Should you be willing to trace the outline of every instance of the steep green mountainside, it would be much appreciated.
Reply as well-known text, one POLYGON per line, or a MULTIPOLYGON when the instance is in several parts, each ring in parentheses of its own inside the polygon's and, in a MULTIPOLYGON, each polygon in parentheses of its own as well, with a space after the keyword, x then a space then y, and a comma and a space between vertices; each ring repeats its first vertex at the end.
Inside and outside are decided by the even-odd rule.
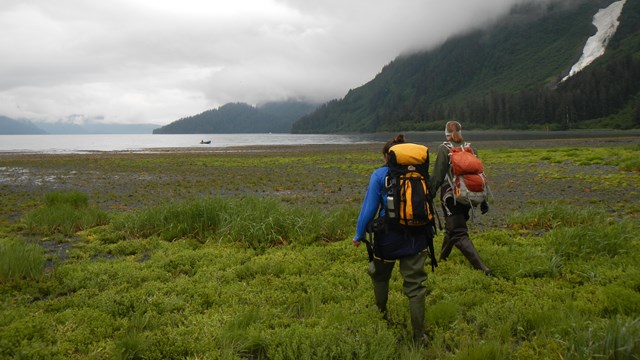
POLYGON ((5 116, 0 116, 0 135, 19 135, 42 134, 47 133, 30 122, 16 120, 5 116))
POLYGON ((153 131, 154 134, 177 134, 240 133, 289 133, 294 121, 314 110, 317 105, 295 101, 287 101, 283 102, 272 102, 256 107, 243 103, 230 103, 194 116, 183 118, 153 131))
POLYGON ((560 84, 561 80, 581 55, 585 42, 596 30, 591 21, 598 10, 612 4, 612 0, 583 0, 568 2, 564 1, 543 5, 532 3, 515 7, 509 15, 490 28, 471 32, 448 40, 437 48, 426 52, 399 57, 386 66, 373 80, 359 88, 349 91, 343 99, 330 101, 294 124, 293 133, 359 132, 440 129, 445 120, 456 119, 465 123, 465 127, 488 128, 558 128, 575 127, 590 119, 592 126, 639 127, 640 121, 633 112, 637 109, 640 79, 636 71, 640 68, 638 46, 639 0, 627 0, 620 19, 620 26, 605 55, 576 76, 560 84), (601 119, 613 121, 610 125, 601 119))

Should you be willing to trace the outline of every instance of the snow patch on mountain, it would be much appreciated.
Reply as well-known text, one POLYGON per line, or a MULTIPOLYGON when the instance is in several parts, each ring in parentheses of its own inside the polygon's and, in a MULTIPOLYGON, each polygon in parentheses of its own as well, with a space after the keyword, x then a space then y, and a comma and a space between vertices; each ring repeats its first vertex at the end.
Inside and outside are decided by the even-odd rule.
POLYGON ((626 0, 621 0, 611 4, 607 8, 601 9, 593 16, 593 23, 597 29, 596 34, 590 37, 587 41, 583 50, 583 54, 576 64, 573 65, 568 75, 561 80, 564 81, 579 72, 599 57, 605 53, 606 46, 617 30, 619 23, 618 19, 621 13, 626 0))

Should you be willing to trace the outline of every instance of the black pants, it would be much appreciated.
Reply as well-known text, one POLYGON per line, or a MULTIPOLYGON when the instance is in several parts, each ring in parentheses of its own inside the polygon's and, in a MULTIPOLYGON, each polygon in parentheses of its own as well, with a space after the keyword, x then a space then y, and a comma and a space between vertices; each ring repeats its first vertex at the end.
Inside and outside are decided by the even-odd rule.
POLYGON ((444 238, 440 254, 440 260, 446 260, 450 254, 454 246, 459 249, 472 265, 475 269, 482 270, 485 274, 491 270, 483 263, 468 234, 467 222, 469 218, 469 213, 470 207, 459 203, 454 204, 453 198, 448 197, 443 205, 443 209, 445 216, 445 227, 444 238))

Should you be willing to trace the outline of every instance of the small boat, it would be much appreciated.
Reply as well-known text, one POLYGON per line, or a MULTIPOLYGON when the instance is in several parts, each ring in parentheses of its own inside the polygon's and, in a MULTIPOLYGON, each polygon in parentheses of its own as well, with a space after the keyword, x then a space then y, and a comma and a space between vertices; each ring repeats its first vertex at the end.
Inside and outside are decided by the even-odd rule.
POLYGON ((210 144, 211 142, 211 140, 206 141, 202 140, 201 140, 200 144, 210 144))

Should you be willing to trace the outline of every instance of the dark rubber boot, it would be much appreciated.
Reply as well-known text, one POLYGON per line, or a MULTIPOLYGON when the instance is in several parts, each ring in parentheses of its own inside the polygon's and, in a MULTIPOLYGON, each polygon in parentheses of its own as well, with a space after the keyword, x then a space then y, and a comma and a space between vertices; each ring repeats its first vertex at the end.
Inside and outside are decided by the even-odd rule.
POLYGON ((471 241, 468 237, 456 242, 456 247, 458 247, 463 254, 465 256, 475 269, 482 270, 486 274, 490 273, 490 270, 485 265, 482 261, 477 251, 471 241))
POLYGON ((382 261, 374 260, 369 265, 368 273, 371 276, 376 306, 384 315, 385 320, 386 316, 389 287, 389 280, 395 263, 390 263, 386 264, 382 261))
POLYGON ((453 214, 445 217, 445 228, 443 241, 440 254, 440 260, 446 260, 449 256, 453 248, 456 244, 461 238, 467 237, 467 227, 466 222, 464 215, 458 214, 453 214))
POLYGON ((416 298, 409 301, 410 315, 413 333, 413 340, 414 344, 421 346, 426 346, 426 336, 424 332, 424 323, 425 305, 425 301, 424 296, 420 298, 416 298))
POLYGON ((447 232, 445 231, 442 245, 439 258, 440 261, 444 261, 447 259, 451 252, 454 245, 454 243, 449 237, 447 232))
POLYGON ((373 284, 376 305, 383 314, 386 319, 387 306, 389 287, 389 283, 375 282, 373 284))

